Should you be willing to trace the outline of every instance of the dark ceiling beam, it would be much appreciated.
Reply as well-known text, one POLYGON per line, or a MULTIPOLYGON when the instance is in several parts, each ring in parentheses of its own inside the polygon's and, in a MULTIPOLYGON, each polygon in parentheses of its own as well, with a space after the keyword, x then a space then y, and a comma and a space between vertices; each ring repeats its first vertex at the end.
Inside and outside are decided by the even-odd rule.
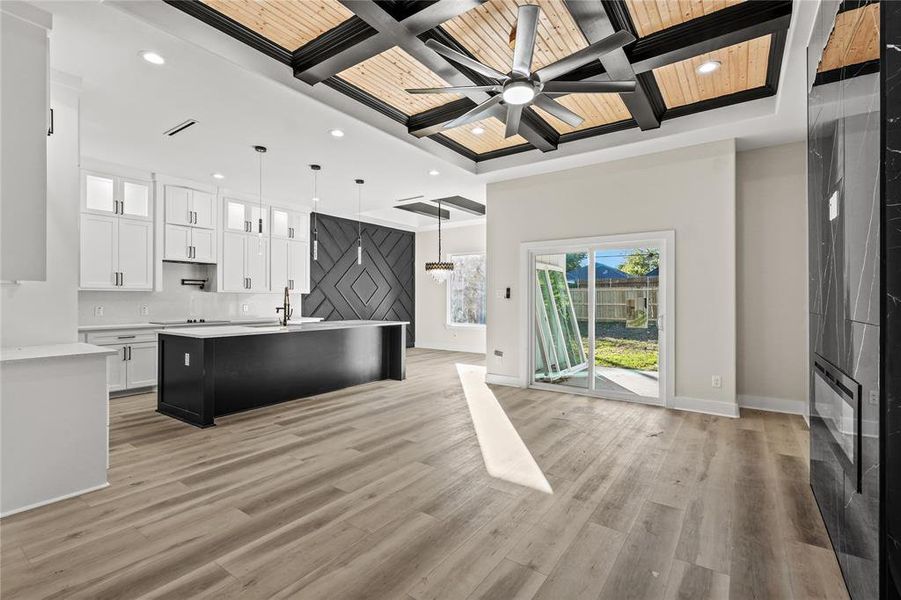
POLYGON ((758 0, 751 2, 743 2, 650 35, 637 41, 629 51, 632 67, 636 73, 648 72, 654 69, 767 35, 787 30, 791 22, 792 0, 758 0))
POLYGON ((458 195, 439 199, 431 200, 434 203, 440 203, 445 205, 449 205, 456 209, 478 216, 484 216, 486 213, 486 208, 484 204, 480 203, 458 195))
POLYGON ((354 13, 354 17, 295 51, 292 63, 296 77, 312 85, 318 83, 395 46, 399 46, 408 51, 406 47, 419 42, 417 36, 464 12, 481 4, 486 0, 439 0, 424 7, 400 21, 387 11, 385 5, 370 1, 352 0, 339 0, 347 9, 354 13))
MULTIPOLYGON (((440 24, 483 3, 486 0, 439 0, 429 3, 423 3, 419 9, 400 21, 385 10, 385 5, 370 1, 352 0, 340 0, 344 6, 354 13, 355 17, 336 29, 321 36, 295 52, 293 64, 295 76, 311 85, 327 80, 343 70, 394 46, 400 47, 451 86, 479 85, 487 82, 473 73, 461 70, 425 45, 425 41, 431 37, 441 37, 444 44, 452 39, 440 30, 440 24)), ((558 134, 531 110, 527 109, 523 114, 520 131, 524 138, 541 151, 551 151, 557 148, 558 134)), ((466 101, 453 106, 452 111, 468 104, 469 108, 490 98, 486 92, 473 92, 466 101)), ((440 132, 440 127, 431 125, 425 134, 420 128, 409 131, 419 137, 440 132)), ((451 46, 465 52, 457 43, 451 46)))
MULTIPOLYGON (((601 56, 600 62, 608 76, 614 80, 634 80, 637 84, 634 93, 619 95, 634 119, 642 130, 659 128, 664 107, 658 90, 649 89, 649 81, 637 78, 629 59, 624 49, 620 48, 601 56)), ((628 10, 622 0, 565 0, 565 4, 589 44, 597 42, 620 30, 626 30, 635 33, 628 15, 628 10)), ((657 86, 654 81, 650 85, 657 86)))

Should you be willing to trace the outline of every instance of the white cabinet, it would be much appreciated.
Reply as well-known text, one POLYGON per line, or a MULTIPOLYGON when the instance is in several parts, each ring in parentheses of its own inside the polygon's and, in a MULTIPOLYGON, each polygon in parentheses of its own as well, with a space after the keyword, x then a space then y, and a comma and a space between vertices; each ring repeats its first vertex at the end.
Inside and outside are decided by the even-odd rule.
POLYGON ((49 50, 48 31, 52 25, 52 16, 32 3, 16 2, 0 2, 0 72, 2 79, 0 86, 0 160, 3 175, 0 181, 0 280, 46 281, 48 217, 47 212, 48 161, 49 101, 49 50))
POLYGON ((81 218, 80 288, 98 290, 151 290, 153 283, 153 245, 152 222, 121 217, 85 213, 81 218))
POLYGON ((108 391, 112 392, 154 386, 157 382, 157 342, 140 342, 131 344, 119 344, 104 346, 117 352, 107 358, 107 381, 108 391))
POLYGON ((171 261, 205 263, 214 263, 216 258, 215 230, 211 230, 179 225, 166 224, 164 232, 164 253, 163 260, 171 261))
POLYGON ((82 171, 82 211, 87 213, 124 216, 134 219, 148 221, 152 219, 152 208, 151 185, 149 181, 96 172, 82 171))
POLYGON ((274 207, 271 210, 271 234, 273 238, 295 239, 302 241, 307 241, 309 237, 309 215, 305 213, 274 207))
POLYGON ((225 225, 226 231, 241 232, 259 234, 260 220, 262 218, 262 231, 265 236, 269 233, 269 213, 268 209, 265 205, 261 208, 258 203, 247 202, 231 198, 225 199, 225 225))
POLYGON ((226 232, 223 237, 223 255, 220 267, 222 271, 222 283, 223 291, 234 292, 247 291, 260 292, 269 291, 268 267, 269 263, 269 240, 265 237, 261 240, 258 236, 231 232, 226 232))
POLYGON ((156 342, 144 342, 127 345, 126 375, 126 389, 154 386, 157 382, 157 359, 158 355, 156 342))
POLYGON ((169 224, 190 226, 211 229, 215 229, 215 201, 213 195, 209 193, 181 186, 165 185, 165 222, 169 224))
POLYGON ((125 345, 108 346, 108 348, 116 350, 116 354, 107 357, 107 385, 109 391, 120 391, 126 389, 127 385, 126 373, 127 349, 125 345))
POLYGON ((271 241, 271 289, 275 292, 282 291, 286 286, 291 292, 304 293, 309 293, 309 247, 308 243, 273 237, 271 241))

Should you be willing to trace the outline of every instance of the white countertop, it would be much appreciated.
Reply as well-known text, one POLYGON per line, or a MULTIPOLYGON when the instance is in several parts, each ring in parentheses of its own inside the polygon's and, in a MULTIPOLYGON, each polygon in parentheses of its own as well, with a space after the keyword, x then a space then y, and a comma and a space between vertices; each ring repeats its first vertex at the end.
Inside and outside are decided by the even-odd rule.
POLYGON ((117 350, 84 343, 59 344, 13 347, 6 347, 0 348, 0 363, 39 359, 60 358, 94 355, 102 356, 116 354, 117 350))
POLYGON ((278 325, 252 327, 254 326, 227 325, 200 327, 180 327, 176 329, 167 329, 164 334, 203 339, 255 335, 295 333, 364 327, 377 327, 403 325, 408 325, 410 322, 391 321, 347 320, 345 321, 331 321, 311 322, 290 325, 286 327, 278 325))
MULTIPOLYGON (((257 318, 235 319, 224 319, 225 323, 178 323, 162 324, 145 322, 133 323, 104 324, 79 326, 78 333, 84 333, 102 331, 113 331, 131 329, 165 329, 189 327, 193 328, 219 326, 234 325, 259 324, 271 323, 274 324, 278 323, 278 317, 259 317, 257 318)), ((290 321, 293 323, 300 323, 317 322, 323 319, 319 317, 299 317, 290 321)))

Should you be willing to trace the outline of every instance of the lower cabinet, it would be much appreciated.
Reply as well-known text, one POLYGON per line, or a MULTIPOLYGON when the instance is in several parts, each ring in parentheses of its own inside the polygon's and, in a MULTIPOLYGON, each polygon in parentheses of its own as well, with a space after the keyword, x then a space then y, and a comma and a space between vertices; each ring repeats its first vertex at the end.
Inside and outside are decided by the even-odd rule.
POLYGON ((155 386, 157 382, 157 342, 139 342, 131 344, 119 344, 107 347, 117 350, 117 354, 107 358, 108 369, 107 374, 108 389, 110 392, 155 386))

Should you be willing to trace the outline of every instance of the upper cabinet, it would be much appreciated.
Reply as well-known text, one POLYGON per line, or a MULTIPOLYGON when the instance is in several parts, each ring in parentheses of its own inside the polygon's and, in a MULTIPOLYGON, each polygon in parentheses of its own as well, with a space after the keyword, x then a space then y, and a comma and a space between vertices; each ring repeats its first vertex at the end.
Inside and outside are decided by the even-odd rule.
POLYGON ((131 290, 150 291, 153 287, 153 198, 149 181, 99 172, 82 171, 82 213, 80 225, 80 289, 93 290, 131 290))
POLYGON ((214 229, 216 220, 215 215, 216 202, 213 195, 207 192, 180 186, 165 185, 165 219, 167 224, 182 225, 210 229, 214 229))
POLYGON ((165 209, 164 243, 163 260, 172 261, 202 263, 216 263, 216 204, 214 195, 204 191, 176 185, 164 185, 165 209))
POLYGON ((151 221, 153 216, 151 194, 151 183, 148 181, 88 171, 84 171, 82 175, 82 211, 88 213, 123 216, 135 219, 151 221))
POLYGON ((0 221, 0 280, 46 281, 47 253, 47 154, 50 113, 48 104, 49 58, 48 30, 52 27, 52 15, 26 2, 0 2, 0 90, 0 151, 3 175, 0 185, 0 211, 3 217, 0 221))
POLYGON ((308 241, 309 237, 309 215, 305 213, 277 207, 271 207, 271 234, 273 238, 292 239, 300 241, 308 241))
POLYGON ((224 202, 225 210, 225 227, 226 231, 260 234, 259 229, 262 225, 262 233, 266 236, 269 232, 268 209, 265 205, 261 207, 258 203, 244 201, 228 197, 224 202))

